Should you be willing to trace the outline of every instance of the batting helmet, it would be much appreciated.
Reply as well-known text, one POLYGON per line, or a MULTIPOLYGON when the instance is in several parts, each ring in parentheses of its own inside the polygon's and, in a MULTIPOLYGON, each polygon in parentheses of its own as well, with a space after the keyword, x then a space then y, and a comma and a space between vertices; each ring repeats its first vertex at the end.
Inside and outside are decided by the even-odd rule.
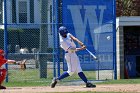
POLYGON ((68 32, 67 28, 63 26, 62 25, 59 29, 59 32, 61 36, 65 36, 68 32))

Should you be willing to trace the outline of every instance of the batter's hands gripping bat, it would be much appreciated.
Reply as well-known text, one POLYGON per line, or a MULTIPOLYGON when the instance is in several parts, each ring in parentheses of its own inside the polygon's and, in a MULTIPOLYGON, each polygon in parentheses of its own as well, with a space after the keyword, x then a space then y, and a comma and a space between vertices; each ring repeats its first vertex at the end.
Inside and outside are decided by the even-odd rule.
POLYGON ((90 51, 86 48, 86 50, 96 61, 97 59, 97 57, 90 51))

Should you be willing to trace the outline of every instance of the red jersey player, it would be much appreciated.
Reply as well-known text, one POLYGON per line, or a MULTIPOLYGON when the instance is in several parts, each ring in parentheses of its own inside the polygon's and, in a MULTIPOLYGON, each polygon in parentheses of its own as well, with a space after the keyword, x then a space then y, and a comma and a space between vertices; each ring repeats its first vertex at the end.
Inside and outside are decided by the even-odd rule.
POLYGON ((5 80, 6 74, 6 69, 1 67, 3 66, 2 65, 6 63, 10 63, 15 64, 16 63, 15 60, 9 60, 5 59, 4 55, 4 51, 0 49, 0 89, 6 89, 6 87, 2 86, 3 81, 5 80))

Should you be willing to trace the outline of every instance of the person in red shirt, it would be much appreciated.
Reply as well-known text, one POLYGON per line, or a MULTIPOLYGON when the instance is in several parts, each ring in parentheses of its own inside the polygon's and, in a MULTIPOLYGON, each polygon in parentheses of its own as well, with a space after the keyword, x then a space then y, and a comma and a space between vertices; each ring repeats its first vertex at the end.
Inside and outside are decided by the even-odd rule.
POLYGON ((4 86, 2 86, 2 84, 5 79, 7 70, 4 68, 2 68, 2 65, 5 65, 3 64, 8 63, 15 64, 17 62, 14 60, 9 60, 5 59, 4 54, 4 52, 1 48, 0 51, 0 89, 6 89, 6 87, 4 86))

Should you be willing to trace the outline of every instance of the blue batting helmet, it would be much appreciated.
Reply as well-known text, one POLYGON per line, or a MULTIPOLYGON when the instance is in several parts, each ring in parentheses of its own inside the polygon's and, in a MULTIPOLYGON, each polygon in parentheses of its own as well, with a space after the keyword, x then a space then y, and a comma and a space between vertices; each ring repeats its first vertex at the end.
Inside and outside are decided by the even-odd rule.
POLYGON ((67 28, 63 26, 62 25, 59 29, 59 32, 61 36, 63 36, 67 34, 68 32, 67 28))

